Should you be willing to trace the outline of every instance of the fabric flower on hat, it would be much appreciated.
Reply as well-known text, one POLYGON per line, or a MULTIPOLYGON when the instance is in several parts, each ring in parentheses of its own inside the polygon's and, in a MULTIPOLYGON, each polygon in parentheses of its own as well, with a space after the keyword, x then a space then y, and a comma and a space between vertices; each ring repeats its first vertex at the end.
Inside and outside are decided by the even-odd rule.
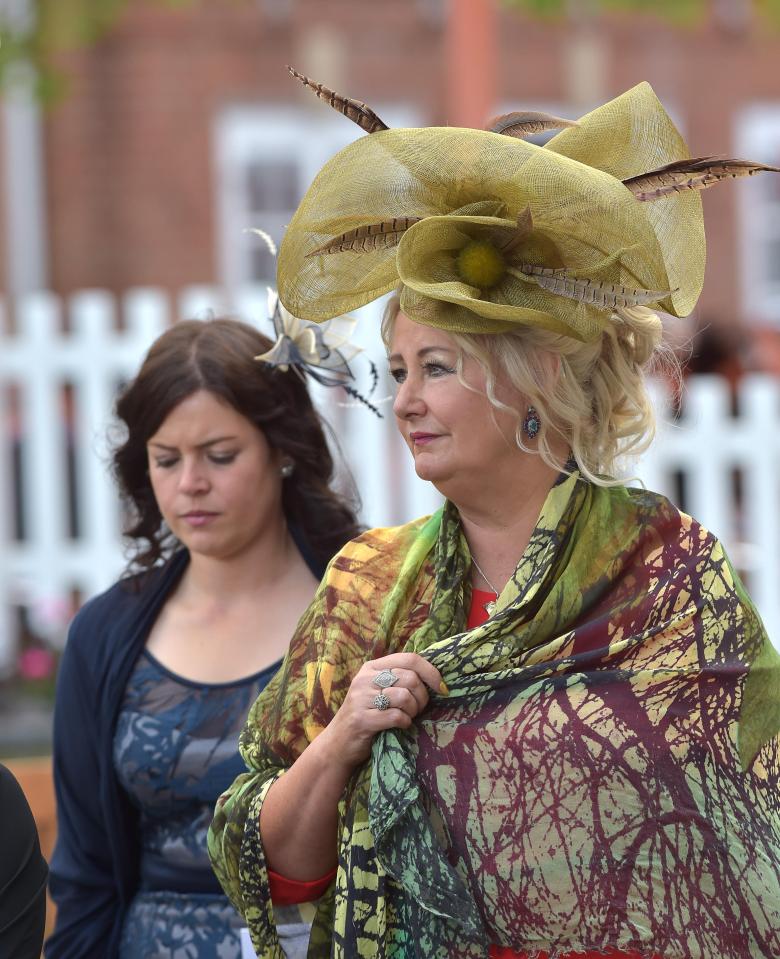
POLYGON ((270 350, 254 358, 275 366, 285 372, 290 368, 304 371, 323 386, 343 386, 347 380, 355 379, 348 363, 363 350, 350 341, 356 321, 351 317, 337 317, 323 325, 315 325, 292 315, 279 301, 276 291, 268 287, 268 314, 273 324, 276 341, 270 350))
POLYGON ((579 279, 566 271, 564 258, 555 240, 534 226, 529 207, 514 221, 496 217, 458 215, 426 217, 410 228, 400 240, 395 262, 402 285, 401 308, 421 323, 455 332, 492 331, 514 328, 519 322, 586 339, 598 334, 606 321, 605 302, 613 308, 658 300, 665 292, 622 287, 615 257, 592 263, 588 272, 602 280, 579 279))
POLYGON ((454 128, 388 129, 372 110, 302 78, 309 87, 372 134, 349 145, 323 167, 304 197, 287 230, 279 254, 278 289, 285 306, 296 315, 318 323, 357 308, 401 285, 401 308, 412 320, 453 332, 500 332, 528 324, 586 340, 595 339, 620 309, 654 305, 680 317, 691 312, 703 285, 705 246, 700 190, 722 179, 773 168, 744 161, 691 160, 684 142, 648 84, 643 83, 573 123, 537 114, 510 114, 488 131, 454 128), (542 147, 509 134, 524 134, 535 125, 568 127, 542 147))
MULTIPOLYGON (((366 396, 353 385, 355 378, 350 365, 353 359, 364 351, 351 340, 357 320, 349 316, 336 317, 322 324, 315 324, 295 316, 284 307, 274 289, 267 287, 267 308, 274 330, 275 340, 271 348, 262 354, 255 356, 255 360, 276 367, 285 373, 291 369, 304 380, 308 376, 323 386, 341 388, 351 397, 382 418, 381 413, 371 398, 379 382, 378 372, 374 363, 368 357, 372 386, 366 396)), ((277 254, 276 247, 271 237, 260 228, 249 231, 260 236, 273 256, 277 254)))

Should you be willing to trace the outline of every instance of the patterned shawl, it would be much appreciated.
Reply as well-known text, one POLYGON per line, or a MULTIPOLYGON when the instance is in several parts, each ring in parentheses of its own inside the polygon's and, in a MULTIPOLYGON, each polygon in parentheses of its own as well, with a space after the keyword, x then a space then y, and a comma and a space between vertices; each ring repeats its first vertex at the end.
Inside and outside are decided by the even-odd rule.
POLYGON ((360 664, 402 648, 422 653, 438 667, 450 689, 449 697, 436 696, 408 734, 392 730, 375 738, 372 760, 354 774, 340 805, 339 867, 335 884, 318 905, 309 956, 444 959, 484 957, 491 942, 535 955, 612 947, 672 959, 737 959, 780 956, 780 661, 718 540, 662 497, 645 491, 593 487, 574 474, 552 487, 524 555, 488 623, 466 632, 470 558, 456 509, 449 503, 429 520, 363 534, 333 560, 313 604, 302 619, 283 667, 254 705, 241 739, 248 770, 218 802, 209 848, 220 882, 248 922, 258 956, 281 959, 257 821, 266 790, 332 718, 360 664))

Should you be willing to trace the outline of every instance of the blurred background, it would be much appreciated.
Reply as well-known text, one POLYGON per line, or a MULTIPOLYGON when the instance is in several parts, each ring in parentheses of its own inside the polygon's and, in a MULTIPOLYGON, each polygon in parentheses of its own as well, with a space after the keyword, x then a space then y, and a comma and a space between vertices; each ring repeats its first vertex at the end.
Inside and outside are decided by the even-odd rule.
MULTIPOLYGON (((456 125, 481 127, 494 114, 523 107, 575 118, 644 79, 650 82, 686 138, 693 155, 729 155, 780 164, 780 0, 225 0, 0 0, 0 286, 4 292, 0 313, 0 758, 47 756, 57 662, 71 615, 84 599, 107 586, 122 571, 121 515, 107 467, 113 397, 159 331, 179 317, 230 313, 269 330, 264 288, 274 280, 275 258, 248 228, 261 227, 277 240, 320 165, 361 132, 288 76, 287 63, 345 95, 367 101, 389 126, 456 125)), ((636 469, 648 486, 664 491, 723 538, 762 612, 775 643, 780 645, 780 396, 780 176, 765 175, 715 188, 704 195, 709 257, 705 287, 695 316, 668 322, 668 337, 685 361, 687 381, 683 397, 669 397, 659 382, 660 438, 636 469)), ((384 373, 376 394, 384 419, 318 394, 362 495, 364 521, 374 526, 398 523, 435 507, 437 495, 416 480, 393 428, 384 373)), ((376 305, 360 311, 357 338, 382 369, 376 305)))

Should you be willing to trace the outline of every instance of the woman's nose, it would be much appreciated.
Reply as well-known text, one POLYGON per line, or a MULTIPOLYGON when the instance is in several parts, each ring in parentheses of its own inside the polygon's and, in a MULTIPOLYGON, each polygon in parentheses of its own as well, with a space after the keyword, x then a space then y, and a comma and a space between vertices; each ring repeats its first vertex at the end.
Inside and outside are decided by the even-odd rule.
POLYGON ((209 487, 208 479, 204 465, 195 459, 191 460, 184 459, 179 484, 182 492, 190 495, 203 492, 209 487))
POLYGON ((399 386, 393 404, 393 411, 395 416, 400 419, 407 419, 413 416, 420 415, 424 412, 425 406, 419 391, 419 386, 413 378, 407 377, 399 386))

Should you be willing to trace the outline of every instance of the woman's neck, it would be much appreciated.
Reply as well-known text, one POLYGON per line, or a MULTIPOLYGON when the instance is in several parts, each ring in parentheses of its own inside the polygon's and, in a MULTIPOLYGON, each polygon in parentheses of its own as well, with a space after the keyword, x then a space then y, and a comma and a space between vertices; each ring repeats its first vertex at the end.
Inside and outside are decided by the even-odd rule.
POLYGON ((214 600, 227 604, 234 598, 255 593, 262 589, 273 588, 287 577, 292 569, 305 564, 289 531, 283 516, 280 521, 244 550, 231 556, 210 556, 194 552, 190 552, 190 562, 185 572, 178 594, 181 600, 207 603, 214 600))
POLYGON ((522 481, 513 483, 511 487, 497 490, 486 484, 469 500, 456 503, 469 549, 479 568, 473 571, 472 580, 475 586, 482 589, 493 587, 499 594, 512 575, 530 539, 547 496, 558 477, 558 471, 536 458, 532 466, 523 473, 522 481))
POLYGON ((301 556, 282 518, 278 528, 264 528, 263 533, 241 552, 228 556, 210 556, 191 550, 189 563, 176 590, 166 601, 147 639, 147 650, 171 671, 197 682, 229 682, 252 675, 269 666, 285 654, 297 622, 315 594, 317 581, 301 556))

